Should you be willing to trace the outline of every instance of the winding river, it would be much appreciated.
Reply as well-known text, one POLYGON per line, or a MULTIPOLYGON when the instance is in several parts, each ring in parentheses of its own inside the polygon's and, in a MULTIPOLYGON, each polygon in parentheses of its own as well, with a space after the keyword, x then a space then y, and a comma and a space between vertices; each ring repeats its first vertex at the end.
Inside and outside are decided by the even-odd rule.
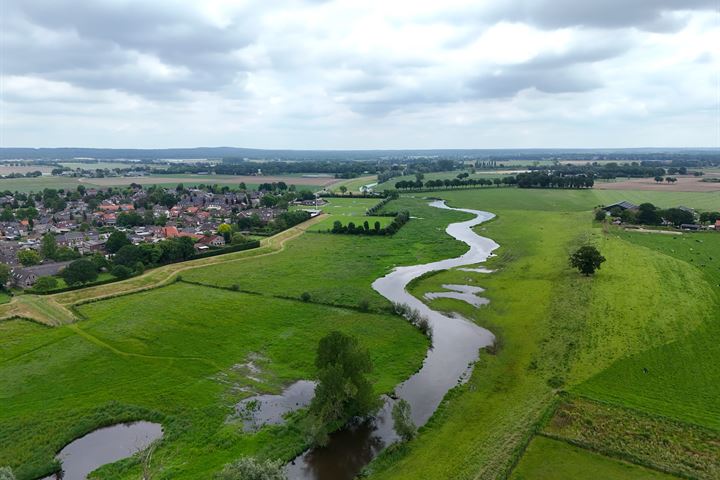
MULTIPOLYGON (((372 286, 377 292, 392 302, 406 304, 428 319, 433 331, 433 343, 420 370, 395 389, 395 397, 405 399, 411 406, 413 420, 418 427, 426 423, 449 390, 458 384, 467 380, 481 348, 491 345, 494 340, 493 334, 459 315, 446 315, 431 309, 424 303, 409 293, 406 288, 412 280, 426 273, 484 262, 499 245, 492 240, 478 235, 473 231, 473 227, 494 217, 491 213, 475 210, 448 207, 443 201, 432 201, 429 206, 445 209, 465 212, 476 216, 471 220, 450 224, 446 230, 449 235, 467 244, 470 249, 462 256, 421 265, 398 267, 387 275, 376 280, 372 286)), ((351 480, 379 453, 387 446, 399 439, 394 429, 391 413, 395 400, 387 397, 384 405, 375 417, 360 423, 353 423, 332 434, 327 447, 311 449, 295 459, 287 468, 288 478, 292 480, 351 480)))

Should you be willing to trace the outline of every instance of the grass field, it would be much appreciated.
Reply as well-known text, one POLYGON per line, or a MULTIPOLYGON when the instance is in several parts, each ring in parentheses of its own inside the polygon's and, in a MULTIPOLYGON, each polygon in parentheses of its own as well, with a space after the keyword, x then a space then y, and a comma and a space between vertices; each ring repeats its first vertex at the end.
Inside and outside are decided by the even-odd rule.
MULTIPOLYGON (((409 210, 414 218, 393 237, 304 234, 282 245, 276 238, 257 250, 165 267, 124 282, 51 296, 51 303, 29 295, 0 308, 63 308, 84 299, 156 285, 182 272, 183 280, 259 293, 254 295, 182 283, 78 307, 84 321, 52 329, 23 321, 0 322, 0 337, 11 339, 0 347, 0 399, 9 408, 0 410, 0 445, 0 464, 28 458, 22 479, 43 473, 59 444, 99 425, 134 418, 162 420, 167 436, 155 458, 165 467, 164 478, 204 478, 223 463, 244 453, 287 459, 304 444, 294 427, 267 429, 256 435, 238 435, 237 425, 222 423, 236 398, 216 376, 223 371, 238 385, 274 392, 283 384, 311 373, 312 350, 322 332, 338 327, 357 334, 370 347, 377 368, 373 377, 377 391, 386 391, 420 364, 426 340, 397 318, 380 314, 389 306, 369 285, 396 265, 409 265, 462 255, 466 247, 443 233, 448 223, 471 218, 467 214, 428 207, 425 195, 417 194, 390 201, 386 210, 409 210), (265 375, 257 385, 230 368, 261 351, 265 375), (364 315, 353 308, 367 299, 373 313, 364 315), (296 301, 304 291, 310 294, 311 304, 296 301)), ((491 303, 479 309, 453 299, 432 300, 433 308, 458 312, 495 332, 499 343, 482 355, 469 382, 454 389, 414 441, 384 453, 370 468, 371 479, 432 479, 539 478, 582 478, 583 472, 603 472, 609 478, 670 478, 558 442, 536 436, 514 473, 511 468, 548 415, 560 389, 610 403, 621 412, 633 407, 643 415, 660 415, 711 430, 716 428, 719 395, 717 327, 720 244, 715 233, 675 236, 630 233, 612 228, 606 233, 592 219, 592 208, 623 192, 535 190, 488 188, 477 190, 432 192, 453 206, 490 210, 499 216, 476 230, 502 245, 486 266, 498 270, 491 274, 451 270, 424 277, 410 286, 417 297, 451 282, 482 286, 491 303), (597 245, 608 260, 595 277, 584 278, 567 266, 568 252, 586 241, 597 245)), ((335 218, 343 220, 360 217, 375 199, 332 199, 314 226, 335 218)), ((662 207, 677 203, 696 207, 713 202, 707 194, 637 192, 662 207)), ((105 468, 103 478, 137 478, 138 468, 129 461, 105 468)))
MULTIPOLYGON (((456 178, 459 173, 470 173, 469 170, 465 170, 461 171, 457 170, 455 171, 433 172, 424 174, 424 182, 431 180, 439 180, 452 179, 456 178)), ((375 188, 376 191, 381 192, 385 190, 395 190, 395 183, 404 180, 416 180, 416 175, 406 175, 404 176, 394 177, 387 181, 379 184, 375 188)), ((503 172, 485 171, 479 168, 479 173, 474 174, 470 174, 468 178, 478 179, 481 178, 490 178, 501 177, 508 174, 503 172)))
POLYGON ((714 232, 680 236, 658 235, 618 232, 624 241, 631 242, 648 252, 661 253, 658 258, 669 258, 693 272, 698 278, 689 278, 678 286, 673 295, 663 299, 653 296, 654 301, 678 312, 677 340, 658 345, 614 363, 611 367, 576 387, 574 391, 589 397, 631 407, 639 410, 693 423, 720 431, 720 370, 716 367, 720 361, 720 322, 720 235, 714 232), (706 313, 686 309, 677 304, 687 299, 705 307, 706 313), (697 285, 703 285, 708 294, 703 295, 698 292, 697 285), (693 292, 687 288, 696 288, 693 292))
MULTIPOLYGON (((436 260, 460 254, 465 250, 464 245, 445 235, 444 229, 448 222, 467 218, 464 214, 445 211, 427 206, 427 201, 419 198, 402 198, 388 203, 386 208, 393 210, 409 209, 413 214, 421 218, 411 220, 397 233, 391 237, 379 237, 340 235, 305 235, 288 244, 286 250, 272 257, 261 257, 222 266, 220 270, 214 266, 196 269, 183 274, 184 278, 197 282, 228 287, 237 283, 242 289, 297 298, 304 292, 308 292, 313 300, 328 303, 351 306, 357 306, 361 300, 368 300, 373 308, 385 308, 389 303, 371 288, 372 281, 398 265, 406 265, 436 260)), ((345 203, 337 210, 350 214, 365 210, 365 203, 376 204, 372 199, 362 199, 351 208, 345 203)), ((343 221, 353 217, 337 216, 343 221)), ((378 217, 367 217, 372 220, 378 217)))
POLYGON ((662 471, 676 474, 683 477, 710 480, 720 478, 720 432, 644 413, 618 406, 565 396, 552 419, 544 429, 545 434, 554 438, 561 438, 594 451, 617 458, 624 459, 662 471))
POLYGON ((443 272, 417 281, 412 290, 419 298, 427 291, 438 291, 444 283, 473 284, 487 289, 482 295, 490 299, 490 305, 477 309, 452 299, 434 300, 431 305, 449 311, 457 311, 494 331, 501 338, 496 355, 483 354, 468 385, 458 388, 414 442, 382 457, 373 467, 376 479, 445 478, 503 478, 553 401, 553 389, 547 384, 572 386, 583 382, 620 359, 685 336, 688 329, 700 328, 712 312, 713 292, 693 267, 673 258, 657 254, 617 236, 606 236, 589 220, 596 200, 590 192, 525 191, 513 189, 481 190, 433 193, 449 200, 451 205, 491 210, 499 217, 478 230, 498 242, 501 246, 487 266, 499 270, 491 274, 456 271, 443 272), (594 279, 581 277, 567 267, 567 255, 575 245, 589 241, 596 244, 609 259, 594 279), (688 292, 678 299, 677 291, 688 292))
MULTIPOLYGON (((31 479, 48 472, 55 451, 74 438, 103 424, 136 418, 162 420, 166 438, 155 456, 168 478, 207 478, 225 463, 240 455, 262 452, 288 460, 305 444, 295 426, 269 428, 256 435, 242 435, 240 425, 225 422, 235 402, 255 391, 277 392, 281 386, 299 378, 311 378, 316 341, 333 328, 357 335, 370 350, 375 368, 372 378, 377 392, 387 391, 420 366, 426 346, 426 339, 402 319, 291 301, 182 284, 86 305, 79 308, 86 321, 53 329, 22 321, 0 322, 0 389, 3 407, 0 413, 0 464, 12 464, 20 479, 31 479), (260 355, 261 382, 251 382, 237 365, 246 362, 251 354, 260 355)), ((137 468, 130 460, 120 472, 101 478, 137 478, 137 468)))
POLYGON ((11 298, 9 294, 8 293, 4 291, 0 291, 0 304, 4 304, 9 302, 11 298))
POLYGON ((668 480, 678 478, 673 476, 654 471, 637 465, 605 457, 557 440, 540 436, 533 439, 528 448, 521 462, 511 476, 511 480, 593 480, 597 479, 610 480, 668 480))

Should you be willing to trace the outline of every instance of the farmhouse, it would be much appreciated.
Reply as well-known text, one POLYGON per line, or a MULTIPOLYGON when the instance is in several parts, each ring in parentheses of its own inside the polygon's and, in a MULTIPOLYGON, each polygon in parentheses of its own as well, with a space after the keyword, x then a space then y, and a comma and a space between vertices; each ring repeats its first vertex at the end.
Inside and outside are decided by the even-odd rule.
POLYGON ((604 207, 602 209, 606 211, 610 211, 614 209, 614 208, 618 208, 621 210, 636 210, 640 207, 630 202, 626 201, 621 201, 604 207))
POLYGON ((27 288, 33 286, 39 277, 55 275, 68 265, 71 261, 66 261, 64 262, 56 262, 21 268, 17 268, 12 271, 12 280, 14 285, 21 288, 27 288))

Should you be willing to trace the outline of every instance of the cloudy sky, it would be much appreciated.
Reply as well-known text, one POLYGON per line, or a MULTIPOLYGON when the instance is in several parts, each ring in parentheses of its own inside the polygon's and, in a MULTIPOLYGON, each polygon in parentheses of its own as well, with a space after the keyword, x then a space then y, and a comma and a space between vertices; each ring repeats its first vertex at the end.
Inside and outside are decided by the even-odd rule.
POLYGON ((0 146, 172 147, 221 145, 263 148, 442 148, 720 146, 720 13, 718 0, 407 0, 287 1, 177 0, 1 0, 0 5, 1 66, 0 146))

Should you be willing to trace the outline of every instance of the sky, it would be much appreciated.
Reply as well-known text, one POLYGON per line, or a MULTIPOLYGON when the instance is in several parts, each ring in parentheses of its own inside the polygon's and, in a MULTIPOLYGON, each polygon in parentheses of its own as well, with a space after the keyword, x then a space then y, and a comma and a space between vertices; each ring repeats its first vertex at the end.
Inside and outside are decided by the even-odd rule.
POLYGON ((270 0, 248 1, 214 0, 0 0, 0 147, 51 147, 56 146, 142 148, 209 146, 310 149, 608 147, 720 147, 720 2, 716 0, 339 0, 270 0))

